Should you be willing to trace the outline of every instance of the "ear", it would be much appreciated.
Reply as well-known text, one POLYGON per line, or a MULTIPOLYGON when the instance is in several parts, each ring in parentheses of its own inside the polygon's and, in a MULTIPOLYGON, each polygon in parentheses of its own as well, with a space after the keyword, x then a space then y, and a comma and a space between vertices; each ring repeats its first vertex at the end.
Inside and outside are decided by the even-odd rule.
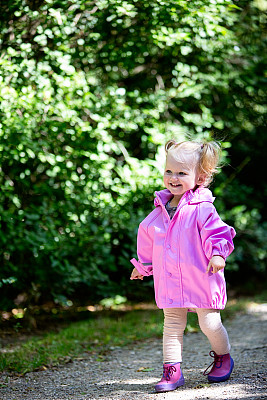
POLYGON ((197 179, 197 184, 200 185, 204 184, 206 179, 206 176, 204 174, 200 174, 197 179))

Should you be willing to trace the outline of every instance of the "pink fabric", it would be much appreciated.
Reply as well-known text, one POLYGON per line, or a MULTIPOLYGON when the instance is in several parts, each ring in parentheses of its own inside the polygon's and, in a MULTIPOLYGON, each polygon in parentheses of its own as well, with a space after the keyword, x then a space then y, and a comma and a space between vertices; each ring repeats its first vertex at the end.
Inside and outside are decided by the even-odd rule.
POLYGON ((172 194, 166 189, 156 193, 155 204, 156 208, 142 221, 139 227, 137 241, 137 251, 139 260, 131 259, 132 263, 143 276, 153 275, 154 279, 155 297, 158 308, 171 308, 175 307, 188 308, 203 308, 224 309, 227 300, 225 280, 223 269, 215 274, 206 272, 209 261, 213 255, 219 255, 226 259, 234 248, 232 239, 235 235, 235 230, 223 222, 219 216, 213 204, 214 198, 210 190, 201 186, 195 192, 191 190, 185 193, 180 201, 173 219, 171 221, 164 205, 172 198, 172 194))

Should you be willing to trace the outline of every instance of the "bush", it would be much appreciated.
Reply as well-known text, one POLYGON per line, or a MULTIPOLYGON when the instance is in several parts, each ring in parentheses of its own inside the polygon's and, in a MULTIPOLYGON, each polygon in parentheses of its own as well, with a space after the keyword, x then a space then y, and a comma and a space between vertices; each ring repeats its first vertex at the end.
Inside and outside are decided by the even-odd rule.
POLYGON ((7 3, 2 7, 0 56, 0 143, 1 159, 0 182, 0 221, 1 261, 0 284, 2 293, 1 308, 13 307, 20 293, 26 304, 52 299, 63 302, 69 296, 79 299, 87 297, 93 301, 119 293, 134 298, 138 297, 135 285, 129 286, 128 279, 131 268, 129 260, 136 252, 136 235, 138 224, 152 208, 153 192, 162 186, 161 165, 164 161, 163 143, 173 136, 182 141, 187 133, 192 137, 222 139, 226 164, 232 160, 215 182, 214 189, 218 196, 218 206, 227 219, 238 226, 237 249, 232 258, 232 269, 243 269, 248 260, 252 269, 266 275, 264 264, 265 250, 259 251, 265 229, 263 195, 266 186, 257 165, 263 160, 265 96, 263 88, 264 42, 263 32, 264 16, 259 2, 249 2, 222 0, 216 2, 190 1, 96 1, 94 6, 82 0, 49 2, 44 0, 37 2, 21 0, 7 3), (247 225, 238 225, 245 217, 247 225))

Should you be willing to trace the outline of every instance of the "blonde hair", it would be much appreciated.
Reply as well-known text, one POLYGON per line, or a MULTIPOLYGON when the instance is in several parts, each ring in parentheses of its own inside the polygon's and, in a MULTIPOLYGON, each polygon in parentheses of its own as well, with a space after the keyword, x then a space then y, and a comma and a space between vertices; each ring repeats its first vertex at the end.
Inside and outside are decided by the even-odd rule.
POLYGON ((178 162, 183 163, 188 163, 188 157, 190 156, 197 169, 198 173, 205 176, 204 186, 208 186, 212 181, 214 174, 218 173, 219 164, 221 155, 221 147, 216 141, 208 142, 186 141, 178 143, 172 139, 167 142, 165 146, 166 157, 170 151, 173 156, 178 162))

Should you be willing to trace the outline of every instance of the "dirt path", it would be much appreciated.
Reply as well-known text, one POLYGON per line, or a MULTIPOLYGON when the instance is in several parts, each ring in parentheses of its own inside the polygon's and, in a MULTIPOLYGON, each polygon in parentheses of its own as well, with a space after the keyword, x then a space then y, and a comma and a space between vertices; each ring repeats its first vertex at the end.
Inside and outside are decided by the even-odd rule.
POLYGON ((184 358, 182 367, 185 378, 185 385, 173 392, 157 394, 154 391, 154 385, 162 375, 162 361, 161 340, 152 340, 125 348, 114 349, 108 356, 106 360, 101 362, 90 359, 74 362, 58 369, 29 373, 25 377, 13 378, 2 377, 0 384, 0 400, 93 400, 97 399, 116 400, 186 400, 219 399, 236 400, 245 399, 252 400, 267 399, 267 304, 251 307, 246 315, 238 315, 233 321, 228 321, 224 324, 228 330, 232 345, 231 353, 235 362, 235 369, 229 381, 218 384, 207 384, 207 378, 203 376, 202 372, 211 361, 208 355, 209 347, 207 340, 201 332, 186 334, 184 342, 184 358))

